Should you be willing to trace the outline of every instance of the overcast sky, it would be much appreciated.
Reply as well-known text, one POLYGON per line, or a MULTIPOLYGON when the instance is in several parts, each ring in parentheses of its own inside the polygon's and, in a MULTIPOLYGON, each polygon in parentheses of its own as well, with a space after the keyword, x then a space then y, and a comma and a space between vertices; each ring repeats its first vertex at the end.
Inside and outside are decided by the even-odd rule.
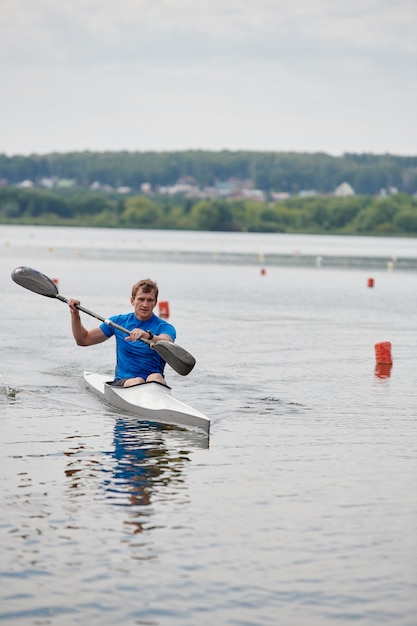
POLYGON ((1 137, 0 153, 17 154, 80 151, 219 149, 321 152, 338 155, 348 152, 392 153, 398 155, 417 155, 417 0, 0 0, 1 137))

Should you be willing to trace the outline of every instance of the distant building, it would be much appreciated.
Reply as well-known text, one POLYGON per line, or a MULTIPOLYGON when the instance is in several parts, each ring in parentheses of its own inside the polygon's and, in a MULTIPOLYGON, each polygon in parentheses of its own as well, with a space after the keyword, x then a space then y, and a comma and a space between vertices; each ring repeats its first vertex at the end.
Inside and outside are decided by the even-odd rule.
POLYGON ((198 188, 197 188, 185 183, 177 183, 170 186, 159 186, 157 189, 158 193, 162 195, 168 195, 172 196, 182 194, 189 194, 196 190, 198 191, 198 188))
POLYGON ((338 186, 335 190, 334 192, 334 196, 339 197, 348 197, 356 195, 353 189, 349 183, 345 182, 344 182, 338 186))
POLYGON ((392 195, 396 195, 398 192, 398 188, 391 186, 389 187, 380 189, 379 194, 380 197, 387 197, 392 195))
POLYGON ((236 197, 236 195, 241 196, 242 192, 247 190, 251 190, 255 187, 252 180, 243 180, 236 178, 230 178, 227 180, 217 180, 214 185, 218 192, 219 197, 223 196, 230 197, 236 197))
POLYGON ((141 189, 142 193, 149 194, 152 192, 152 187, 151 183, 147 182, 145 182, 141 184, 141 189))
POLYGON ((271 191, 271 199, 276 202, 283 202, 288 199, 290 198, 290 193, 286 192, 277 192, 273 191, 272 193, 271 191))
POLYGON ((40 186, 41 186, 48 189, 53 189, 56 183, 56 178, 44 177, 43 176, 40 180, 40 186))
POLYGON ((56 184, 57 189, 70 189, 76 186, 76 180, 74 179, 59 179, 56 184))
POLYGON ((262 190, 258 189, 243 189, 238 197, 247 198, 249 199, 258 201, 263 202, 265 201, 265 194, 262 190))

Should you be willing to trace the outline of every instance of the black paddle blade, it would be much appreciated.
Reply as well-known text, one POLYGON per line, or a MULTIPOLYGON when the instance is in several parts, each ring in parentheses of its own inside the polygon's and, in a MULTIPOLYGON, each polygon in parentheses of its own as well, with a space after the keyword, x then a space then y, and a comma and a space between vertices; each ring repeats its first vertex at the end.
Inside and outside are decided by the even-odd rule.
POLYGON ((195 358, 188 352, 185 349, 178 345, 164 340, 162 340, 152 344, 153 349, 178 373, 183 376, 185 376, 191 372, 196 362, 195 358))
POLYGON ((21 266, 14 269, 11 275, 12 280, 19 285, 31 291, 44 296, 55 298, 58 294, 58 290, 56 286, 50 278, 38 271, 29 267, 21 266))

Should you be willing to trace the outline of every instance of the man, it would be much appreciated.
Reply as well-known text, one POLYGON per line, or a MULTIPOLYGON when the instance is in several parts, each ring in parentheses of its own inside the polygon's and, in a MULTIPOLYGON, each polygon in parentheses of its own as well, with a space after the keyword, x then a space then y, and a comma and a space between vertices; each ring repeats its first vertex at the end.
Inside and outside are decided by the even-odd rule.
POLYGON ((99 327, 88 330, 82 325, 79 311, 75 306, 81 302, 72 298, 67 301, 71 311, 72 331, 77 345, 84 346, 94 345, 105 341, 114 335, 116 340, 116 364, 114 385, 127 387, 146 382, 154 381, 165 384, 164 374, 165 362, 156 351, 139 339, 144 338, 155 343, 162 340, 174 342, 176 337, 176 328, 153 313, 158 297, 158 287, 156 283, 148 278, 133 284, 130 301, 135 312, 113 316, 109 319, 130 331, 129 336, 103 322, 99 327))

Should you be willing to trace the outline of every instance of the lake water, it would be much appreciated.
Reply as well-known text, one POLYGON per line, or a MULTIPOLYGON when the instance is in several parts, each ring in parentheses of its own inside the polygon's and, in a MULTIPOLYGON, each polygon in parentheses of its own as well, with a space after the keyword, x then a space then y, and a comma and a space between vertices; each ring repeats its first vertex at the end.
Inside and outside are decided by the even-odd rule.
MULTIPOLYGON (((417 610, 417 405, 416 381, 417 240, 270 235, 0 226, 2 321, 0 325, 1 521, 1 587, 0 622, 13 625, 246 626, 415 625, 417 610), (29 265, 58 280, 61 295, 79 298, 84 306, 104 316, 130 311, 129 292, 134 281, 147 276, 156 279, 178 333, 177 342, 195 355, 198 364, 187 378, 167 368, 166 375, 175 396, 204 412, 212 421, 210 441, 199 433, 170 430, 126 416, 101 404, 80 382, 83 369, 111 374, 115 362, 112 341, 86 349, 74 345, 66 304, 26 291, 11 281, 10 274, 17 265, 29 265), (393 367, 383 371, 376 366, 374 345, 382 341, 392 342, 393 367), (397 259, 409 259, 404 270, 397 259)), ((83 315, 85 326, 95 326, 95 320, 83 315)))

